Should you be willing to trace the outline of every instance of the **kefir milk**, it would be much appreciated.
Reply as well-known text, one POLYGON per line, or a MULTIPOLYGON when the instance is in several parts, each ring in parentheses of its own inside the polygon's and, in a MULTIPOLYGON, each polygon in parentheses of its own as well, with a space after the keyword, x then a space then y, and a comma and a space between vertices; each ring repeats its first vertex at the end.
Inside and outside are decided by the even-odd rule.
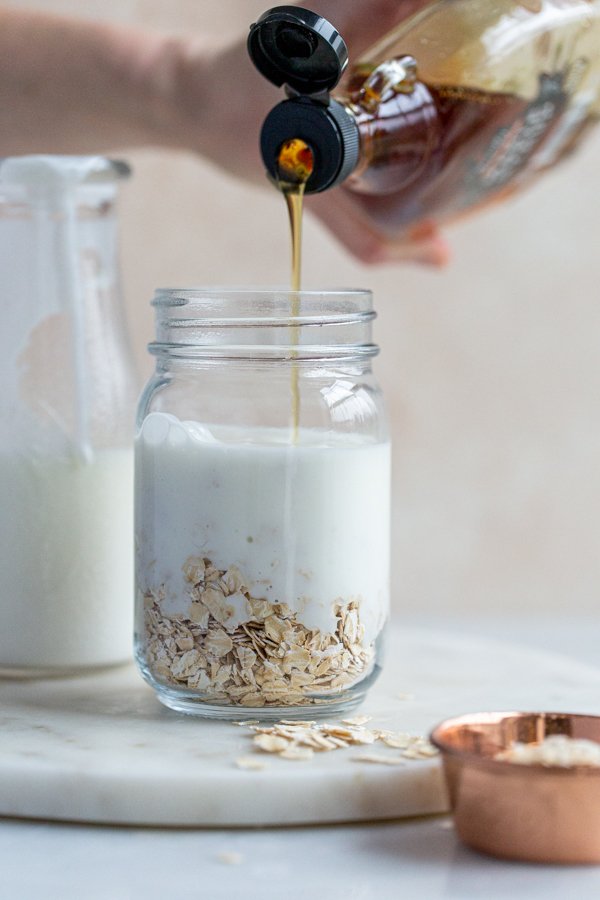
POLYGON ((373 666, 375 644, 387 617, 389 597, 389 509, 390 447, 364 437, 300 428, 296 443, 290 445, 288 429, 213 428, 154 412, 145 419, 136 442, 136 560, 139 601, 146 611, 138 620, 139 656, 147 677, 170 685, 203 691, 210 700, 249 706, 298 704, 304 696, 339 691, 366 677, 373 666))
POLYGON ((0 668, 37 670, 99 666, 126 660, 131 654, 133 559, 131 535, 133 516, 133 456, 131 450, 98 450, 90 461, 24 459, 14 455, 0 455, 0 668))

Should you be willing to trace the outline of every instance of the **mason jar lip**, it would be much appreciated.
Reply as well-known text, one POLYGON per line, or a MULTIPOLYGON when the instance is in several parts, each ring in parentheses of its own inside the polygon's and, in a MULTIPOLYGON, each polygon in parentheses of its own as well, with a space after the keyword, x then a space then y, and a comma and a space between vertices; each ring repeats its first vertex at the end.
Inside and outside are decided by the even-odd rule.
POLYGON ((293 291, 286 287, 234 286, 204 286, 200 288, 163 288, 156 291, 152 303, 156 311, 156 340, 147 347, 152 355, 174 359, 270 359, 300 363, 304 360, 351 358, 359 359, 376 355, 378 348, 371 341, 370 327, 376 316, 373 306, 373 296, 371 290, 334 288, 293 291))
POLYGON ((186 305, 195 300, 220 299, 218 300, 238 299, 242 296, 253 295, 259 295, 266 298, 297 297, 309 299, 325 298, 334 299, 343 297, 356 298, 363 298, 372 302, 372 293, 371 289, 355 288, 334 288, 293 290, 285 286, 263 286, 259 285, 239 286, 214 286, 187 288, 164 287, 156 289, 151 304, 156 307, 176 307, 186 305))
POLYGON ((165 288, 156 290, 152 303, 157 313, 157 321, 172 332, 194 328, 212 329, 217 328, 285 328, 310 326, 367 324, 376 318, 372 292, 366 289, 330 289, 293 291, 285 287, 235 287, 165 288), (293 312, 294 300, 298 301, 297 311, 293 312))

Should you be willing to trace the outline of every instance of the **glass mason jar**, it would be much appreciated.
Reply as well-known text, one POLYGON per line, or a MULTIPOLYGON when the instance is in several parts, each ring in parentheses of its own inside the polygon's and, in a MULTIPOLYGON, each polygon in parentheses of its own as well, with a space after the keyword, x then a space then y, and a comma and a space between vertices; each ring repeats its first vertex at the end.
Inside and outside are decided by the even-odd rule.
POLYGON ((158 291, 155 297, 157 339, 149 348, 156 358, 156 369, 139 402, 136 441, 136 655, 142 673, 164 704, 178 711, 232 719, 259 709, 261 718, 346 711, 359 703, 378 674, 389 599, 390 446, 382 396, 370 366, 379 349, 371 342, 372 298, 368 291, 302 292, 204 289, 158 291))
POLYGON ((120 180, 129 173, 127 165, 99 157, 31 156, 0 160, 0 269, 3 298, 0 337, 0 415, 3 425, 0 434, 0 668, 2 675, 55 675, 128 661, 131 657, 133 554, 131 534, 133 519, 133 468, 132 425, 138 386, 126 336, 120 291, 117 203, 120 180))

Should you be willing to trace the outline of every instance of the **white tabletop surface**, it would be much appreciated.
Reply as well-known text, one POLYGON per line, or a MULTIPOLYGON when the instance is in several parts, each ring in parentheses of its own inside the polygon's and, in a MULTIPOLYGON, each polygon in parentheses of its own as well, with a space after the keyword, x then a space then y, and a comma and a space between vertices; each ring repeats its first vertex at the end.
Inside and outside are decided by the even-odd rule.
MULTIPOLYGON (((410 900, 468 900, 472 898, 526 900, 545 897, 584 900, 600 897, 600 867, 546 867, 496 861, 472 853, 457 842, 448 816, 388 823, 325 827, 225 830, 174 830, 80 826, 0 819, 0 897, 12 900, 183 900, 188 898, 290 900, 324 897, 328 900, 384 900, 400 897, 410 900)), ((497 637, 563 653, 596 666, 600 643, 600 621, 584 620, 519 621, 481 620, 474 622, 441 620, 410 623, 497 637)))

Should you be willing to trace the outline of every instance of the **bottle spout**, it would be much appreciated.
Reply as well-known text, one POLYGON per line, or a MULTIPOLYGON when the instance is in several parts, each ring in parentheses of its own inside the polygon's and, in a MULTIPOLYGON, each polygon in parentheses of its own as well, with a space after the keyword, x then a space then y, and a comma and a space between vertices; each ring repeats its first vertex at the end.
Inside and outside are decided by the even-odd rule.
POLYGON ((282 181, 281 158, 290 163, 290 157, 285 148, 290 146, 297 148, 302 145, 308 149, 297 158, 299 176, 305 174, 305 193, 322 192, 344 181, 356 167, 359 157, 359 135, 358 126, 353 116, 347 112, 343 105, 332 99, 327 106, 306 97, 298 97, 283 101, 270 112, 263 125, 260 138, 261 155, 268 175, 275 181, 282 181), (310 154, 310 171, 305 170, 310 154))
POLYGON ((348 63, 347 47, 334 26, 322 17, 304 8, 292 6, 280 6, 266 12, 250 29, 248 49, 251 58, 258 70, 276 86, 285 86, 288 99, 277 105, 266 118, 261 133, 260 142, 262 157, 269 177, 279 183, 291 178, 287 183, 304 183, 306 193, 320 192, 342 182, 357 166, 359 151, 359 132, 355 119, 342 105, 330 97, 329 93, 337 84, 348 63), (306 149, 303 155, 290 156, 290 148, 296 151, 302 144, 306 149), (310 155, 310 171, 305 167, 310 155), (282 172, 281 158, 287 171, 282 172))

